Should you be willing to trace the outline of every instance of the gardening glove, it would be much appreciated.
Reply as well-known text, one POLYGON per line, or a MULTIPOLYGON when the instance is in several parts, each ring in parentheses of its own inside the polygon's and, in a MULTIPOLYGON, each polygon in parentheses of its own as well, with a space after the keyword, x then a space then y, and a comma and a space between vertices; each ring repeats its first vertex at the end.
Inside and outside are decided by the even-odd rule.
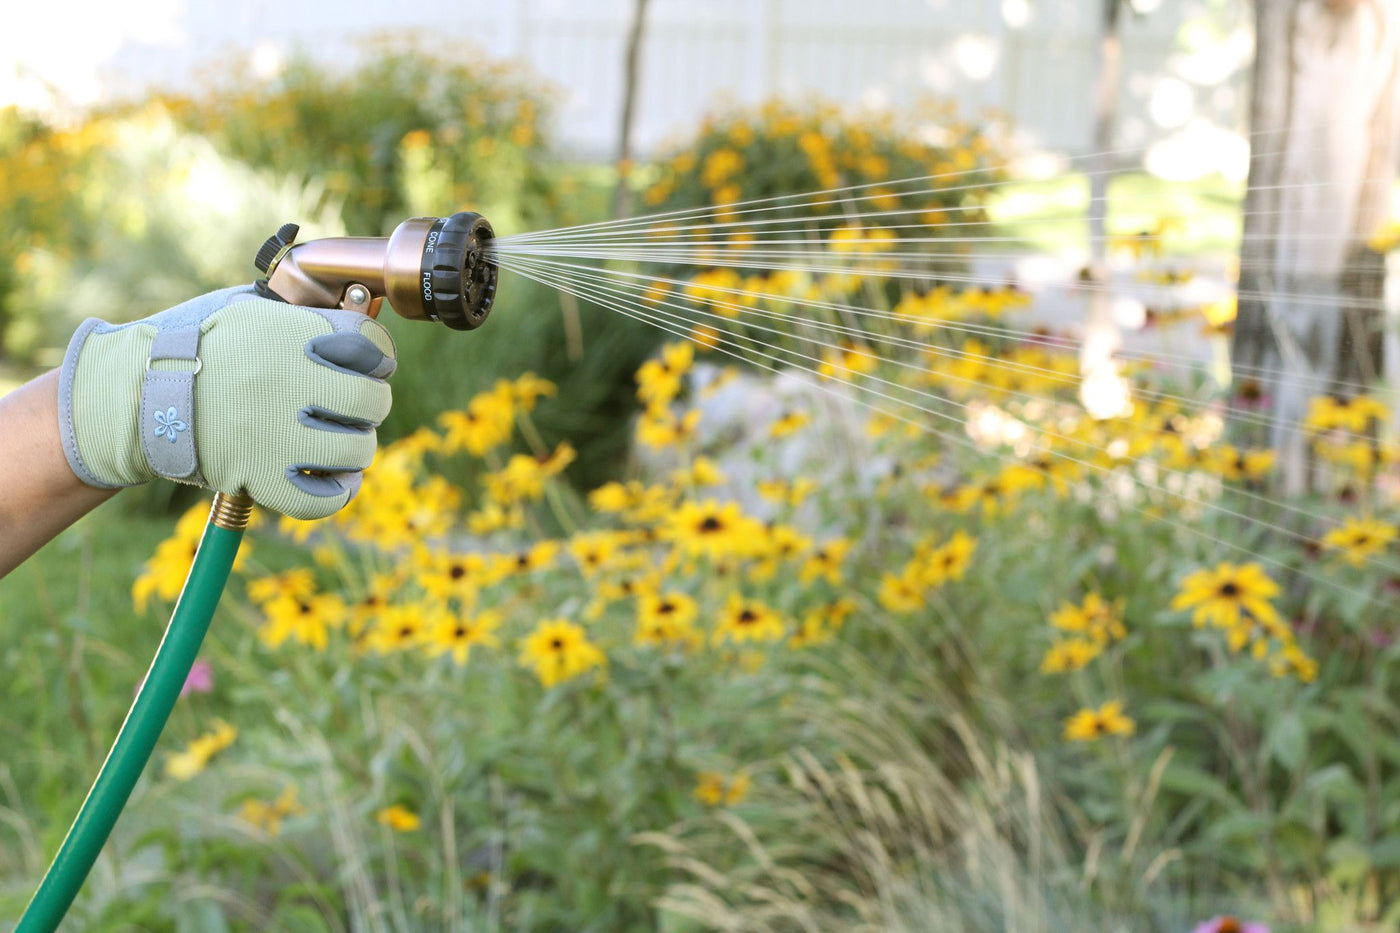
POLYGON ((102 488, 131 487, 159 476, 232 494, 243 492, 265 508, 299 519, 322 518, 340 509, 356 494, 376 448, 376 428, 390 411, 391 391, 385 380, 396 368, 395 348, 388 332, 374 320, 354 312, 301 307, 263 298, 248 285, 210 293, 148 318, 120 326, 88 318, 72 338, 61 369, 59 403, 62 443, 71 469, 86 485, 102 488))

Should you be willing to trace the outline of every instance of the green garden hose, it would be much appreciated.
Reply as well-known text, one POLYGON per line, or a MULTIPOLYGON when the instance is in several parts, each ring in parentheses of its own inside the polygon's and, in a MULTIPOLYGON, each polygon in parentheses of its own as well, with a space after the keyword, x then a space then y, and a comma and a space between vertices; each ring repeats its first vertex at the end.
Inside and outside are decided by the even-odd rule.
POLYGON ((218 494, 188 577, 154 660, 107 757, 65 839, 16 928, 15 933, 51 933, 56 930, 84 882, 147 763, 193 665, 235 560, 252 508, 252 501, 242 496, 229 496, 218 494))

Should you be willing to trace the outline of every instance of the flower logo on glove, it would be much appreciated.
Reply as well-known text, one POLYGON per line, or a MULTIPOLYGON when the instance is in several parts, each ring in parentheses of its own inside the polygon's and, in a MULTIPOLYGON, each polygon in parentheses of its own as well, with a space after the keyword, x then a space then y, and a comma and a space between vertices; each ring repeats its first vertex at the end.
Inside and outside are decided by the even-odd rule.
POLYGON ((166 436, 173 445, 177 440, 177 433, 188 430, 188 425, 183 420, 179 420, 176 408, 172 406, 163 412, 158 410, 153 413, 157 425, 153 432, 156 437, 166 436))

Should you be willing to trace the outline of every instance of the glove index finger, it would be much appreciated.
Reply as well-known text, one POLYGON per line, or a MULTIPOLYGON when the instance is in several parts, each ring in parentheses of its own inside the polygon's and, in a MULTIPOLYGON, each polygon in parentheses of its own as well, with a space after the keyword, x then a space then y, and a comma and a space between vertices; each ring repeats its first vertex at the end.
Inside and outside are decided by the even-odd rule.
POLYGON ((332 333, 314 338, 306 344, 306 355, 316 362, 333 368, 385 380, 396 370, 396 351, 392 338, 386 329, 376 321, 361 314, 337 309, 308 309, 303 309, 321 317, 333 327, 332 333))

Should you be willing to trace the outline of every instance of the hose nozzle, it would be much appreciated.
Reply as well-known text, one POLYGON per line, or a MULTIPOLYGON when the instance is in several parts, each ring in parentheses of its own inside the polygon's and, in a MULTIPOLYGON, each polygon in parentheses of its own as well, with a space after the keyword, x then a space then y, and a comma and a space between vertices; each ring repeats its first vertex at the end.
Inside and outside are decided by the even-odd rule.
POLYGON ((254 263, 268 277, 259 283, 259 290, 289 303, 311 307, 342 308, 376 316, 385 298, 399 315, 408 319, 437 321, 457 330, 475 329, 487 318, 496 294, 498 268, 487 252, 495 233, 487 220, 477 213, 460 212, 447 217, 417 217, 401 223, 389 237, 341 237, 295 242, 299 227, 288 223, 263 244, 254 263))

